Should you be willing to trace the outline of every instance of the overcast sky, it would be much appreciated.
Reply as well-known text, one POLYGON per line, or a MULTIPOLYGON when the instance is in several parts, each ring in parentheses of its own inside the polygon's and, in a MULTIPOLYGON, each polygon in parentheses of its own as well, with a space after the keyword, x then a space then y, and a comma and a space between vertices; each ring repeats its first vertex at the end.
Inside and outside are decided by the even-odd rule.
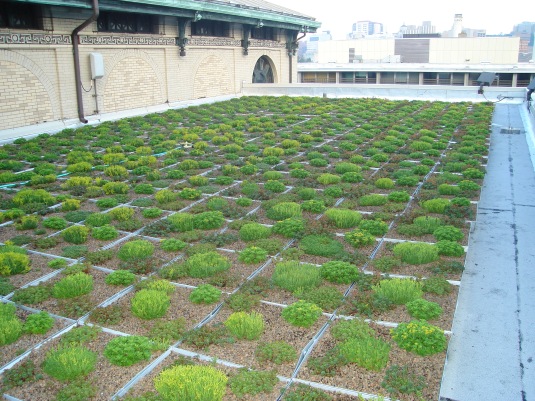
POLYGON ((330 30, 334 39, 345 39, 345 35, 350 32, 353 23, 360 20, 367 20, 382 23, 386 32, 395 33, 403 23, 407 25, 421 25, 422 21, 431 21, 439 33, 451 29, 455 13, 463 14, 463 27, 474 29, 486 29, 488 34, 510 33, 515 25, 525 21, 535 21, 535 4, 530 0, 511 0, 504 2, 479 2, 467 0, 449 0, 437 2, 420 0, 395 1, 391 0, 382 1, 328 0, 266 0, 311 16, 323 24, 318 31, 330 30))

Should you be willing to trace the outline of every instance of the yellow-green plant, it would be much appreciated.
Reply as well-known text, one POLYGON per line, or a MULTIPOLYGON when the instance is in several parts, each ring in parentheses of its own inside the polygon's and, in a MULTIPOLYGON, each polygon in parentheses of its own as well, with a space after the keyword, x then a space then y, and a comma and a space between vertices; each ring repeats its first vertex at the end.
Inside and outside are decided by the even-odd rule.
POLYGON ((253 311, 250 314, 245 312, 236 312, 231 314, 224 323, 227 328, 232 335, 239 339, 255 340, 259 338, 263 332, 264 328, 264 323, 263 316, 259 313, 253 311))
POLYGON ((228 379, 224 373, 210 366, 183 365, 179 365, 168 369, 163 370, 154 381, 154 386, 162 398, 166 401, 221 401, 226 391, 226 386, 228 379))

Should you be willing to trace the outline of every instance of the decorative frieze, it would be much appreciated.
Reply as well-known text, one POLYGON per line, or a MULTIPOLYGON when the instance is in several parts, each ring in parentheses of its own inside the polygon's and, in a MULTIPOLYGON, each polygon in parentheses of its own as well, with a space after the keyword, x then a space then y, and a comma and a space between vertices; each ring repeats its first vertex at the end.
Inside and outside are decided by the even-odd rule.
POLYGON ((285 48, 285 44, 280 42, 268 40, 266 40, 250 39, 249 47, 253 47, 274 48, 285 48))
POLYGON ((85 45, 105 45, 128 46, 137 45, 135 46, 144 45, 169 46, 176 46, 176 39, 173 37, 149 36, 139 36, 135 35, 129 36, 99 35, 80 35, 80 44, 85 45))
POLYGON ((43 33, 0 33, 0 45, 11 44, 52 45, 68 45, 72 44, 70 35, 51 34, 43 33))
POLYGON ((200 38, 192 38, 188 39, 188 46, 220 46, 237 47, 241 47, 241 40, 236 40, 231 38, 213 37, 204 37, 200 38))

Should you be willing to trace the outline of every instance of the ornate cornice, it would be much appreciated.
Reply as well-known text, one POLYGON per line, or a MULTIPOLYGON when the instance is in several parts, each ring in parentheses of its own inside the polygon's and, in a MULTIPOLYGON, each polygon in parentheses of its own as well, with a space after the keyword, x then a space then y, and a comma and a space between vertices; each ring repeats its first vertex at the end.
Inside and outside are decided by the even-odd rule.
POLYGON ((285 44, 276 41, 266 40, 250 39, 250 42, 249 47, 278 48, 285 48, 285 44))
POLYGON ((71 45, 71 39, 70 35, 53 34, 41 33, 0 33, 0 45, 11 44, 54 45, 71 45))
POLYGON ((102 35, 80 35, 80 45, 113 45, 122 46, 143 45, 172 46, 176 45, 176 38, 172 37, 150 36, 140 36, 136 35, 126 36, 102 35))
POLYGON ((214 37, 203 37, 199 38, 197 37, 188 39, 188 46, 219 46, 240 47, 241 45, 241 40, 238 40, 230 38, 214 37))

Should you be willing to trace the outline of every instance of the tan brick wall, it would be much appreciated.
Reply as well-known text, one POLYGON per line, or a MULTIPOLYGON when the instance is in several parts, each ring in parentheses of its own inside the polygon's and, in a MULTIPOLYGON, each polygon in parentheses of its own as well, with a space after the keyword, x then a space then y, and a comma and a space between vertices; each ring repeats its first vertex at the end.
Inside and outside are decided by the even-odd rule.
MULTIPOLYGON (((288 57, 284 48, 249 48, 249 55, 244 55, 241 46, 186 46, 186 57, 179 56, 180 48, 174 45, 133 45, 103 44, 95 45, 79 44, 82 86, 83 115, 90 116, 98 113, 105 113, 205 97, 240 93, 243 81, 250 84, 256 61, 262 56, 267 56, 271 61, 276 83, 288 83, 288 57), (91 78, 89 55, 92 51, 102 54, 105 66, 105 75, 94 84, 91 78)), ((0 44, 0 76, 3 88, 0 92, 0 130, 53 120, 78 118, 72 44, 48 43, 29 44, 0 44)), ((70 35, 73 29, 90 16, 89 12, 75 13, 65 7, 52 8, 54 15, 60 18, 47 19, 45 31, 21 31, 0 29, 0 33, 16 33, 46 35, 70 35)), ((152 38, 173 38, 177 36, 176 18, 166 17, 161 19, 160 35, 153 35, 152 38)), ((79 34, 132 38, 137 35, 98 33, 95 22, 79 34)), ((234 40, 243 38, 240 24, 233 24, 234 40)), ((294 57, 293 76, 296 83, 297 58, 294 57)), ((190 36, 189 25, 185 35, 190 36)))

